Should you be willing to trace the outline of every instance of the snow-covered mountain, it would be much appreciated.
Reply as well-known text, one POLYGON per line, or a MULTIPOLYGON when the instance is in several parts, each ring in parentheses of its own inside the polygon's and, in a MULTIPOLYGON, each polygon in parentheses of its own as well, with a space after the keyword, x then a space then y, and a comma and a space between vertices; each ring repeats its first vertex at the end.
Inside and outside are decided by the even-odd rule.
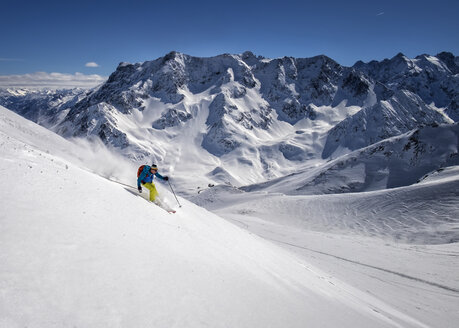
POLYGON ((406 90, 402 90, 396 92, 392 97, 387 100, 379 102, 373 106, 365 108, 354 115, 342 121, 329 131, 327 139, 322 155, 323 158, 329 158, 338 148, 340 153, 344 152, 341 148, 353 150, 359 149, 391 137, 396 136, 425 125, 450 123, 454 123, 447 115, 435 109, 428 106, 415 94, 406 90))
POLYGON ((238 55, 226 54, 206 59, 172 52, 156 60, 133 64, 121 63, 104 84, 90 92, 72 91, 61 95, 57 103, 51 96, 41 97, 38 104, 27 97, 0 97, 0 103, 50 128, 65 137, 100 138, 103 142, 134 161, 154 161, 182 179, 181 183, 187 190, 211 183, 229 183, 238 186, 262 182, 326 164, 328 160, 426 125, 439 124, 451 124, 459 118, 457 110, 459 82, 457 57, 449 53, 442 53, 435 56, 423 55, 411 60, 401 54, 381 62, 357 63, 352 67, 345 67, 325 56, 309 58, 295 58, 289 57, 269 59, 248 52, 238 55), (189 157, 194 157, 194 166, 199 166, 200 174, 192 178, 187 172, 189 157))
POLYGON ((16 112, 22 116, 39 124, 49 128, 63 119, 67 113, 69 109, 86 96, 88 90, 76 88, 77 89, 60 89, 56 90, 52 89, 39 90, 31 89, 0 89, 0 103, 5 107, 16 112))
POLYGON ((380 62, 374 61, 367 63, 357 62, 353 67, 392 89, 405 89, 417 94, 426 104, 434 103, 438 108, 450 107, 452 101, 457 101, 459 82, 457 74, 459 73, 459 58, 450 53, 443 52, 433 56, 425 54, 418 56, 411 60, 401 53, 390 59, 386 59, 380 62))
POLYGON ((59 132, 65 135, 75 136, 96 134, 107 140, 107 143, 123 147, 129 144, 128 136, 121 140, 119 136, 123 133, 113 118, 96 127, 85 125, 94 117, 100 122, 99 115, 111 117, 113 112, 129 115, 134 111, 144 112, 151 108, 151 99, 157 99, 166 107, 162 111, 156 110, 158 115, 150 125, 157 130, 171 128, 185 124, 200 113, 186 105, 191 96, 202 95, 196 102, 203 108, 205 100, 209 101, 208 107, 209 113, 205 123, 207 130, 201 145, 211 153, 217 156, 222 156, 245 144, 253 144, 252 140, 248 140, 247 134, 255 131, 272 133, 274 119, 292 125, 305 118, 314 118, 318 115, 310 105, 335 107, 344 100, 353 105, 363 106, 366 101, 375 97, 370 88, 370 81, 352 69, 343 67, 327 57, 323 56, 307 59, 286 58, 271 60, 255 56, 248 52, 241 55, 225 55, 209 58, 199 58, 173 52, 157 60, 134 65, 122 63, 103 86, 73 108, 66 117, 59 132))
POLYGON ((242 190, 249 191, 264 191, 272 193, 296 194, 324 194, 368 191, 412 185, 420 181, 426 174, 440 170, 446 167, 459 165, 459 123, 451 124, 428 126, 413 130, 395 137, 389 138, 339 157, 316 168, 309 168, 290 175, 259 184, 243 187, 242 190))

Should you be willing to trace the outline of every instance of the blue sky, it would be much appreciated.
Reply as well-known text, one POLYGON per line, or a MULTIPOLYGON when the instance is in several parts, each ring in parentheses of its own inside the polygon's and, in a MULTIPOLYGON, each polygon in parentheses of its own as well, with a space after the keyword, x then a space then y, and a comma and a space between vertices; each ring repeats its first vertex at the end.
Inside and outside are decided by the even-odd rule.
POLYGON ((352 65, 359 59, 366 61, 389 58, 401 52, 411 57, 424 53, 435 54, 442 51, 449 51, 459 55, 459 1, 403 1, 346 1, 342 0, 302 1, 291 0, 273 1, 236 0, 232 1, 175 0, 87 1, 3 1, 0 12, 1 45, 0 50, 0 75, 24 74, 38 71, 47 72, 96 74, 106 76, 110 74, 121 61, 138 62, 155 59, 173 50, 196 56, 212 56, 224 53, 242 53, 245 49, 269 58, 285 56, 306 57, 324 54, 344 65, 352 65), (90 62, 97 63, 98 67, 85 67, 90 62))

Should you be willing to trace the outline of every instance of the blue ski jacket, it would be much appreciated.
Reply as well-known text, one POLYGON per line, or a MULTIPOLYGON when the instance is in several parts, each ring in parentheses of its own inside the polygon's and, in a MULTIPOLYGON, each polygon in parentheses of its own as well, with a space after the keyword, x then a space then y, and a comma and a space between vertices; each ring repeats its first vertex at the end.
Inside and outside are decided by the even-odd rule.
POLYGON ((150 183, 152 183, 154 179, 154 176, 164 180, 164 177, 157 172, 153 175, 150 171, 151 167, 147 165, 145 165, 141 173, 138 178, 137 182, 137 186, 138 188, 141 187, 141 184, 150 183))

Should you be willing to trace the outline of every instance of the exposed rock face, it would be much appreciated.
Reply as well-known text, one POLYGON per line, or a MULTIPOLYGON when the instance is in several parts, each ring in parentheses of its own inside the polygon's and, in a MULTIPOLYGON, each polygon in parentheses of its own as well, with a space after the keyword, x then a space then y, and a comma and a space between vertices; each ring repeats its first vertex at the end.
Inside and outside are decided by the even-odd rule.
POLYGON ((386 101, 381 101, 371 107, 362 109, 361 111, 337 124, 329 133, 322 156, 324 158, 330 157, 338 147, 341 147, 353 150, 359 149, 388 138, 399 135, 421 126, 439 123, 451 123, 448 117, 429 107, 416 95, 408 91, 397 91, 391 98, 386 101))
POLYGON ((357 62, 353 67, 375 80, 385 84, 393 90, 399 90, 403 89, 408 90, 416 94, 427 104, 433 103, 438 107, 447 107, 455 97, 457 97, 459 85, 459 59, 450 53, 442 52, 436 56, 424 55, 420 55, 413 59, 410 59, 400 53, 391 59, 386 59, 380 62, 372 61, 366 64, 362 62, 357 62))
POLYGON ((192 115, 182 110, 177 109, 173 108, 169 108, 166 112, 162 114, 161 118, 152 123, 154 124, 151 126, 156 129, 164 129, 168 127, 171 127, 176 126, 191 119, 192 115))

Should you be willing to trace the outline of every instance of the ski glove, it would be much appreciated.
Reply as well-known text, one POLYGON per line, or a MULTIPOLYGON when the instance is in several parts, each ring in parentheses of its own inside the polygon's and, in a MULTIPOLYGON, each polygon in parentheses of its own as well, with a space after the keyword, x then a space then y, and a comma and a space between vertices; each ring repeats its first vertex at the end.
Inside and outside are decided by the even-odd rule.
POLYGON ((168 175, 167 177, 166 175, 163 179, 166 181, 170 180, 169 179, 168 175))
POLYGON ((138 189, 139 193, 142 193, 142 187, 139 186, 138 189))

